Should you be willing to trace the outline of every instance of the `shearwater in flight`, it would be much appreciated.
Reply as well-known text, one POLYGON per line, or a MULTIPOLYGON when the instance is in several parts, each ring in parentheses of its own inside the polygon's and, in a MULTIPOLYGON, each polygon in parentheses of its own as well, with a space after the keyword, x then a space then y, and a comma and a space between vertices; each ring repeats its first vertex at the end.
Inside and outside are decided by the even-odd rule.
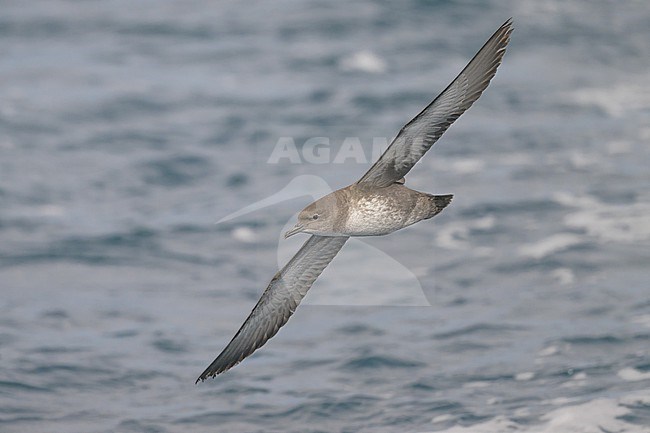
POLYGON ((415 117, 403 127, 387 149, 368 171, 355 183, 325 196, 300 211, 296 225, 286 233, 285 238, 301 232, 311 235, 295 255, 273 278, 250 314, 229 344, 199 377, 196 383, 224 372, 236 365, 268 341, 288 320, 314 282, 351 236, 376 236, 388 234, 439 214, 450 202, 453 195, 433 195, 412 190, 405 186, 405 176, 457 118, 477 100, 493 78, 505 52, 513 28, 511 18, 496 31, 449 86, 415 117))

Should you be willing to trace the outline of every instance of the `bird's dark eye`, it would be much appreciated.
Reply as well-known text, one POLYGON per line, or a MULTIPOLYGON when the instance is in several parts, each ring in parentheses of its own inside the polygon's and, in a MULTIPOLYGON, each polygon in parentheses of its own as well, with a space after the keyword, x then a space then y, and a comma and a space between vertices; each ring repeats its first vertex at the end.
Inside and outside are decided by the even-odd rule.
POLYGON ((319 217, 319 215, 318 214, 314 214, 312 217, 313 220, 317 220, 319 217))

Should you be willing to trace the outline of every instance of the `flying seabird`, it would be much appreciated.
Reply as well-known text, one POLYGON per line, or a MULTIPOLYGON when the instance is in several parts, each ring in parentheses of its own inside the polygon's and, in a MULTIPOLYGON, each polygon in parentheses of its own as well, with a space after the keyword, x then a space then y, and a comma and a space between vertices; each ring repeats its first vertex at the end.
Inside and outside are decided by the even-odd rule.
POLYGON ((439 214, 451 201, 453 195, 433 195, 412 190, 405 186, 405 176, 457 118, 477 100, 493 78, 505 52, 513 27, 510 18, 495 32, 461 72, 429 105, 403 127, 387 149, 367 172, 355 183, 322 197, 302 210, 294 227, 285 233, 285 238, 298 233, 309 233, 310 237, 293 257, 273 278, 250 314, 229 344, 197 379, 197 383, 226 371, 239 363, 268 341, 288 320, 314 282, 351 236, 376 236, 388 234, 439 214))

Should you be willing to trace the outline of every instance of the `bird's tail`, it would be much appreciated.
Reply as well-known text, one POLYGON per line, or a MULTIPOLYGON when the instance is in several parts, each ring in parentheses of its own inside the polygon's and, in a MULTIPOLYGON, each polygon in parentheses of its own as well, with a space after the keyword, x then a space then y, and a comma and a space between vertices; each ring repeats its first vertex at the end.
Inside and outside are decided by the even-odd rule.
POLYGON ((452 200, 453 196, 451 193, 446 195, 429 195, 429 214, 424 218, 427 219, 432 218, 443 210, 452 200))

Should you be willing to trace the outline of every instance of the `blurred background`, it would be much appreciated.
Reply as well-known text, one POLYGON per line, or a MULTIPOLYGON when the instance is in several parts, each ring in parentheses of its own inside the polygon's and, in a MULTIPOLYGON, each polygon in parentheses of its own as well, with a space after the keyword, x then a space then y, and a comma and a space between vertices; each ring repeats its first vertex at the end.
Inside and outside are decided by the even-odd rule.
POLYGON ((83 432, 398 432, 602 432, 646 432, 650 423, 650 150, 650 5, 644 1, 324 1, 43 1, 1 1, 0 31, 0 428, 3 432, 48 431, 83 432), (281 229, 310 199, 308 191, 219 225, 214 221, 282 190, 299 176, 309 175, 333 190, 355 181, 371 165, 351 158, 336 164, 333 159, 346 137, 356 137, 370 153, 373 137, 391 137, 443 89, 496 29, 511 16, 516 26, 504 62, 487 91, 408 176, 408 186, 423 191, 455 194, 454 203, 436 218, 383 238, 363 240, 364 246, 391 259, 390 267, 414 276, 420 299, 411 306, 374 301, 377 291, 400 293, 402 287, 377 273, 377 262, 344 249, 314 286, 304 305, 273 340, 234 370, 195 387, 194 380, 232 337, 277 268, 281 229), (312 136, 331 139, 331 158, 323 163, 268 162, 280 137, 292 137, 298 149, 312 136), (308 300, 335 287, 361 302, 333 306, 308 300))

